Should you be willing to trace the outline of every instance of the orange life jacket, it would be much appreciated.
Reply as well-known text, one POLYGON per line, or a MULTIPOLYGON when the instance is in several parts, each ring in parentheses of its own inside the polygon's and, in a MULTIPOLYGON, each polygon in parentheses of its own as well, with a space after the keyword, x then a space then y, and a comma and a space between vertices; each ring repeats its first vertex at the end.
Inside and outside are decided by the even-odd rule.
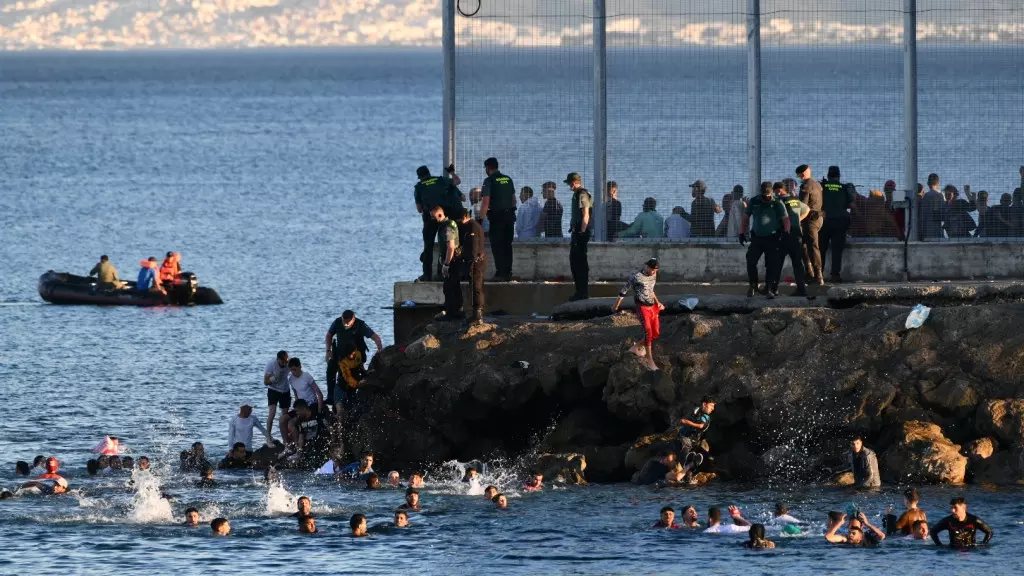
POLYGON ((171 257, 165 258, 159 270, 159 277, 162 282, 172 282, 180 271, 179 261, 180 257, 176 252, 171 257))

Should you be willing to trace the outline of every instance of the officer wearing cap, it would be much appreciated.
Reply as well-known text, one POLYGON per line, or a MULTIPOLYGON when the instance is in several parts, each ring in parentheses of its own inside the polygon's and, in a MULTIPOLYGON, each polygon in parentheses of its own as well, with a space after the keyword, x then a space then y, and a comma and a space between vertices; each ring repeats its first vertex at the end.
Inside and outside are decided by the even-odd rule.
POLYGON ((747 296, 752 298, 757 288, 758 273, 757 268, 761 256, 765 255, 767 295, 769 299, 775 298, 770 285, 776 276, 776 269, 779 265, 780 232, 789 233, 791 228, 789 217, 782 202, 773 196, 772 182, 761 182, 760 195, 752 198, 746 209, 739 238, 741 245, 746 245, 748 229, 750 233, 750 244, 746 255, 749 286, 747 296))
MULTIPOLYGON (((778 263, 770 290, 777 295, 782 266, 787 255, 790 259, 797 288, 797 290, 791 295, 807 297, 804 265, 800 223, 806 218, 810 211, 806 204, 790 193, 791 188, 784 182, 776 182, 773 186, 774 193, 785 206, 791 226, 788 233, 783 233, 780 239, 780 252, 778 258, 778 263)), ((795 189, 795 181, 790 185, 795 189)))
POLYGON ((487 177, 484 181, 481 192, 482 198, 481 212, 486 214, 490 225, 489 234, 496 272, 493 281, 510 281, 512 276, 512 267, 513 259, 512 242, 514 237, 516 216, 516 188, 511 178, 501 173, 497 159, 492 157, 485 160, 484 166, 487 177))
POLYGON ((570 301, 584 300, 589 298, 589 268, 587 250, 591 234, 592 197, 587 189, 583 188, 581 175, 574 172, 568 174, 564 181, 572 191, 570 230, 571 237, 570 244, 570 267, 575 287, 575 291, 570 301))
POLYGON ((461 288, 462 266, 462 254, 460 237, 458 225, 455 218, 448 217, 440 206, 435 206, 430 215, 438 225, 438 240, 442 247, 441 252, 441 275, 443 279, 443 285, 444 303, 442 312, 435 316, 435 320, 457 320, 462 318, 462 292, 461 288))
POLYGON ((454 172, 454 166, 450 166, 447 170, 453 176, 454 180, 450 180, 443 176, 431 176, 428 166, 420 166, 417 170, 417 176, 419 180, 414 189, 414 198, 417 210, 423 217, 423 237, 424 249, 420 257, 423 267, 423 273, 419 281, 431 281, 433 277, 433 255, 435 239, 438 231, 437 223, 431 216, 432 209, 436 206, 441 206, 447 214, 454 214, 457 207, 461 209, 462 195, 457 186, 460 182, 459 178, 454 172))
POLYGON ((714 224, 715 202, 711 199, 706 197, 707 187, 703 180, 698 180, 690 185, 692 197, 694 198, 691 205, 690 217, 691 225, 691 236, 696 237, 710 237, 714 236, 715 228, 714 224))
POLYGON ((799 198, 810 208, 810 213, 801 223, 804 248, 804 259, 808 278, 820 285, 824 285, 822 266, 821 253, 819 249, 819 233, 822 227, 823 220, 822 207, 822 187, 812 176, 812 170, 808 165, 802 164, 796 168, 796 175, 801 181, 799 198))
POLYGON ((846 210, 854 208, 854 199, 853 186, 840 182, 840 170, 838 166, 830 166, 828 170, 827 179, 822 185, 822 208, 824 216, 819 245, 822 260, 826 255, 831 245, 832 251, 830 283, 841 283, 842 259, 846 241, 846 235, 850 225, 850 213, 846 210))

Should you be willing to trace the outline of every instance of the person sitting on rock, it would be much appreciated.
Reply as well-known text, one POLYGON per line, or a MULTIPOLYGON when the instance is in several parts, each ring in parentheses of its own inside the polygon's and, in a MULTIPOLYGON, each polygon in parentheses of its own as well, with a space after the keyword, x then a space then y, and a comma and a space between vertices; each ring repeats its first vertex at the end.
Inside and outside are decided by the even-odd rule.
POLYGON ((633 476, 632 483, 640 485, 648 485, 653 484, 663 479, 672 469, 676 462, 676 457, 675 453, 669 450, 662 450, 658 457, 648 460, 641 469, 633 476))
POLYGON ((764 524, 752 524, 748 531, 749 540, 743 543, 744 547, 751 549, 775 549, 775 544, 771 541, 766 539, 764 524))
MULTIPOLYGON (((702 399, 701 405, 693 410, 692 417, 679 419, 682 426, 679 432, 679 446, 684 464, 684 475, 691 475, 701 466, 707 454, 702 447, 702 442, 711 422, 711 416, 715 408, 715 399, 709 395, 705 395, 702 399)), ((690 481, 693 481, 692 475, 690 481)))
POLYGON ((661 509, 659 520, 651 527, 662 529, 680 529, 679 525, 675 523, 675 512, 671 506, 666 506, 661 509))
POLYGON ((857 488, 877 488, 881 485, 877 457, 873 451, 865 447, 862 437, 858 436, 852 439, 851 444, 851 450, 848 461, 849 470, 853 471, 854 479, 854 486, 857 488))
POLYGON ((904 492, 906 510, 896 521, 893 527, 893 532, 898 531, 905 535, 910 535, 913 531, 913 525, 918 521, 928 522, 926 512, 918 507, 920 497, 916 488, 910 488, 904 492))
POLYGON ((530 475, 529 479, 523 484, 523 490, 529 492, 536 491, 540 491, 544 488, 543 484, 544 474, 534 471, 530 475))

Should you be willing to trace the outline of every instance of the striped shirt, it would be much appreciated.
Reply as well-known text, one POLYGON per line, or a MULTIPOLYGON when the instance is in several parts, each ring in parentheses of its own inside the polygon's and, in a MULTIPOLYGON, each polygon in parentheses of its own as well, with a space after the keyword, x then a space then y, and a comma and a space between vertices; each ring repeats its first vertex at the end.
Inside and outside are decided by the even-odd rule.
POLYGON ((657 277, 656 274, 648 275, 642 271, 638 271, 629 277, 626 283, 619 292, 619 297, 625 297, 631 288, 634 293, 634 299, 638 305, 651 306, 656 303, 654 289, 657 277))

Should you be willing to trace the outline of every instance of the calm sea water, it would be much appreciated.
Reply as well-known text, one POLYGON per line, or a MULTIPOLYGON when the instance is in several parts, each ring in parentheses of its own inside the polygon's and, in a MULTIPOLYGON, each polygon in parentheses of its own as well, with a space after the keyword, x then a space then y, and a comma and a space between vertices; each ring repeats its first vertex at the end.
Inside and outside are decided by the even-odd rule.
MULTIPOLYGON (((618 486, 560 490, 513 498, 513 511, 498 515, 478 496, 465 495, 454 467, 435 471, 413 530, 355 542, 341 537, 349 514, 367 511, 372 525, 386 520, 401 497, 395 492, 371 493, 291 475, 273 495, 250 474, 225 474, 223 488, 201 493, 168 465, 189 442, 202 439, 214 454, 225 448, 227 422, 240 403, 251 402, 265 416, 260 370, 277 349, 286 348, 322 380, 323 332, 342 309, 353 308, 391 344, 390 296, 392 283, 418 274, 418 223, 410 199, 415 166, 439 164, 440 60, 435 53, 354 51, 166 54, 0 55, 0 427, 1 485, 14 487, 13 462, 40 454, 60 456, 78 494, 61 498, 25 498, 0 503, 0 573, 104 573, 134 569, 149 573, 270 572, 447 573, 470 570, 500 573, 679 573, 680 565, 705 567, 713 573, 751 572, 813 574, 900 566, 910 573, 1019 573, 1021 494, 968 491, 972 508, 998 531, 994 547, 969 554, 943 554, 927 546, 890 543, 875 551, 836 551, 816 537, 785 540, 775 552, 751 555, 727 537, 647 531, 662 504, 741 504, 751 517, 762 518, 775 498, 784 498, 819 531, 824 512, 855 499, 875 515, 900 499, 892 494, 861 496, 818 488, 724 487, 677 494, 618 486), (42 304, 35 281, 47 269, 87 272, 100 254, 108 253, 124 277, 134 277, 139 259, 174 249, 183 253, 185 267, 222 294, 225 306, 182 309, 59 307, 42 304), (83 478, 87 450, 105 434, 120 435, 135 453, 155 458, 161 483, 179 498, 173 506, 124 491, 125 477, 83 478), (300 492, 312 495, 325 534, 302 540, 283 513, 300 492), (187 505, 197 505, 206 517, 230 516, 236 533, 226 541, 175 525, 187 505)), ((963 86, 983 85, 1012 102, 1015 75, 994 73, 967 63, 950 73, 963 86)), ((733 96, 707 99, 708 119, 734 117, 733 96)), ((936 518, 955 489, 925 489, 925 505, 936 518)), ((521 185, 555 178, 576 165, 522 171, 521 185)), ((515 493, 515 465, 495 466, 496 482, 515 493)), ((970 173, 977 162, 965 153, 950 160, 950 169, 970 173)), ((677 181, 660 176, 665 194, 682 194, 677 181)), ((882 162, 867 140, 860 145, 866 162, 882 162)), ((476 159, 467 162, 467 181, 476 182, 476 159)), ((536 131, 545 135, 549 117, 538 115, 536 131)), ((952 126, 971 123, 968 115, 949 117, 952 126)), ((643 166, 644 143, 634 161, 615 161, 643 166)), ((1020 122, 1020 114, 1005 117, 1006 126, 1020 122)), ((502 139, 491 140, 501 157, 502 139)))

